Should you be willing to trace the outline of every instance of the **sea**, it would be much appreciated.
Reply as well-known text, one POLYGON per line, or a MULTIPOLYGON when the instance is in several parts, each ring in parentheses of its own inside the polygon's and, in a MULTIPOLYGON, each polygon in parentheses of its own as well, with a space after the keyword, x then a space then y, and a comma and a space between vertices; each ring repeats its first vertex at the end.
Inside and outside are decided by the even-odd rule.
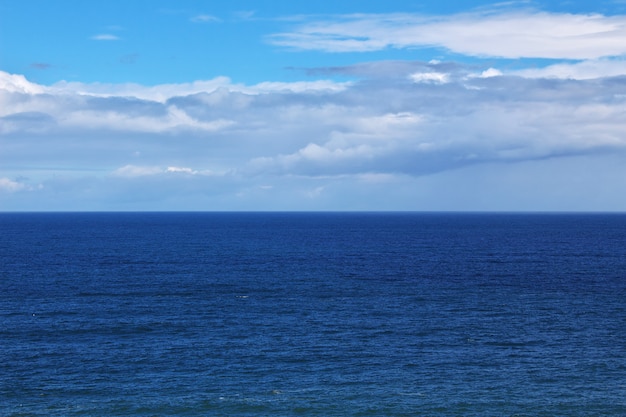
POLYGON ((626 416, 626 214, 458 213, 0 213, 0 416, 626 416))

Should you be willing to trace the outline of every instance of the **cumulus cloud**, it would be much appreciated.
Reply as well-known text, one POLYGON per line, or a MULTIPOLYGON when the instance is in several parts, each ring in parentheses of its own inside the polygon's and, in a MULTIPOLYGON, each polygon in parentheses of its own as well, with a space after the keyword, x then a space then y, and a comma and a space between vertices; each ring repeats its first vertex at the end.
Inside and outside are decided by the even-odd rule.
POLYGON ((34 186, 24 182, 20 181, 12 180, 8 178, 4 177, 0 177, 0 193, 4 192, 13 193, 21 191, 32 191, 36 189, 41 189, 44 187, 40 184, 34 186))
POLYGON ((39 94, 43 93, 47 90, 45 87, 28 81, 23 75, 17 74, 11 74, 1 71, 0 72, 0 92, 7 93, 39 94))
POLYGON ((25 185, 21 183, 12 180, 8 178, 0 178, 0 191, 4 191, 13 192, 21 190, 25 188, 25 185))
POLYGON ((499 76, 503 75, 502 71, 499 70, 491 67, 481 72, 478 76, 479 77, 485 78, 499 76))
MULTIPOLYGON (((237 85, 224 78, 192 83, 151 86, 60 83, 50 86, 37 85, 19 76, 0 72, 0 143, 4 160, 44 176, 63 167, 90 167, 89 175, 108 174, 109 181, 124 182, 152 181, 193 184, 194 193, 220 185, 240 196, 283 192, 276 179, 308 179, 297 193, 321 201, 335 192, 326 180, 350 178, 360 183, 380 186, 400 178, 417 178, 473 166, 518 163, 562 158, 566 156, 625 153, 626 145, 626 76, 585 79, 526 77, 489 66, 482 68, 435 61, 431 62, 383 62, 345 67, 319 69, 319 73, 341 73, 358 75, 360 79, 346 83, 323 81, 237 85)), ((22 168, 16 168, 11 173, 0 171, 1 177, 13 177, 22 168)), ((20 187, 5 179, 4 189, 20 187)))
POLYGON ((542 12, 530 10, 492 10, 444 16, 426 16, 402 13, 388 14, 357 14, 337 16, 308 21, 290 31, 272 35, 267 39, 273 44, 297 49, 333 52, 363 52, 394 48, 437 47, 446 49, 455 53, 481 57, 571 59, 580 60, 622 55, 626 54, 626 44, 622 41, 626 36, 626 16, 606 16, 599 14, 575 14, 542 12))
POLYGON ((443 83, 448 82, 449 75, 444 73, 432 72, 420 72, 409 75, 411 79, 415 82, 438 83, 443 83))

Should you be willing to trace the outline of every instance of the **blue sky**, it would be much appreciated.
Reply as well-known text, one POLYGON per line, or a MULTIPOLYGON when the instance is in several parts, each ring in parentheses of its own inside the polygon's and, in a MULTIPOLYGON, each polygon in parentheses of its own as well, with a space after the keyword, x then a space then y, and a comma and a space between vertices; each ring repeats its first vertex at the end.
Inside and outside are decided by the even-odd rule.
POLYGON ((0 3, 0 210, 450 210, 625 211, 626 203, 626 2, 620 0, 592 1, 328 1, 306 2, 280 1, 59 1, 8 0, 0 3))

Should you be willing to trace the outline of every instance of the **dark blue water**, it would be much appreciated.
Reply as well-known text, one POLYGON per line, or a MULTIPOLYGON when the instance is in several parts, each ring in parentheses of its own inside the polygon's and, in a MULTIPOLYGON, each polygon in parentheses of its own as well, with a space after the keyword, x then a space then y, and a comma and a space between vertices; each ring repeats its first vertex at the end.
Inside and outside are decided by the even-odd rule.
POLYGON ((626 416, 626 215, 454 214, 292 214, 280 213, 22 214, 0 213, 0 416, 141 416, 174 415, 201 416, 413 416, 417 415, 492 416, 626 416))

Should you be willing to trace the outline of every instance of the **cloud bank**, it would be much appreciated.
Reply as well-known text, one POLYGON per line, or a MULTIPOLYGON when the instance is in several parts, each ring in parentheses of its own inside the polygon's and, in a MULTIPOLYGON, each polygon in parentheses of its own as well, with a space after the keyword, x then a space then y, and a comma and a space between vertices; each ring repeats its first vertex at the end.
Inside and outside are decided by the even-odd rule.
POLYGON ((343 16, 302 20, 292 31, 270 36, 270 42, 291 48, 335 52, 369 51, 390 48, 438 47, 469 56, 565 59, 534 68, 509 67, 494 59, 485 64, 444 61, 376 61, 343 66, 302 69, 310 78, 304 81, 237 84, 226 77, 176 84, 145 85, 60 82, 50 85, 35 84, 19 74, 0 73, 0 209, 35 207, 42 200, 51 206, 40 209, 68 209, 67 200, 77 209, 360 209, 586 209, 604 207, 626 209, 626 164, 626 31, 626 17, 495 10, 442 17, 426 17, 408 14, 343 16))
MULTIPOLYGON (((525 78, 518 75, 503 75, 493 68, 472 73, 466 68, 440 63, 388 63, 327 70, 369 74, 367 78, 345 84, 328 81, 243 86, 231 84, 226 78, 188 84, 147 87, 132 85, 89 85, 61 83, 50 86, 37 85, 18 75, 0 73, 0 132, 13 160, 28 161, 28 147, 19 145, 25 135, 45 142, 44 146, 56 149, 69 137, 83 137, 77 148, 87 150, 101 138, 118 137, 113 141, 127 148, 145 149, 164 145, 172 150, 154 156, 168 166, 183 160, 193 161, 195 170, 213 170, 208 160, 220 160, 220 168, 247 174, 300 175, 310 176, 379 173, 391 173, 418 176, 457 168, 464 165, 498 161, 518 161, 611 150, 622 150, 626 144, 626 76, 574 80, 569 79, 525 78)), ((116 169, 132 163, 119 155, 116 169)))

